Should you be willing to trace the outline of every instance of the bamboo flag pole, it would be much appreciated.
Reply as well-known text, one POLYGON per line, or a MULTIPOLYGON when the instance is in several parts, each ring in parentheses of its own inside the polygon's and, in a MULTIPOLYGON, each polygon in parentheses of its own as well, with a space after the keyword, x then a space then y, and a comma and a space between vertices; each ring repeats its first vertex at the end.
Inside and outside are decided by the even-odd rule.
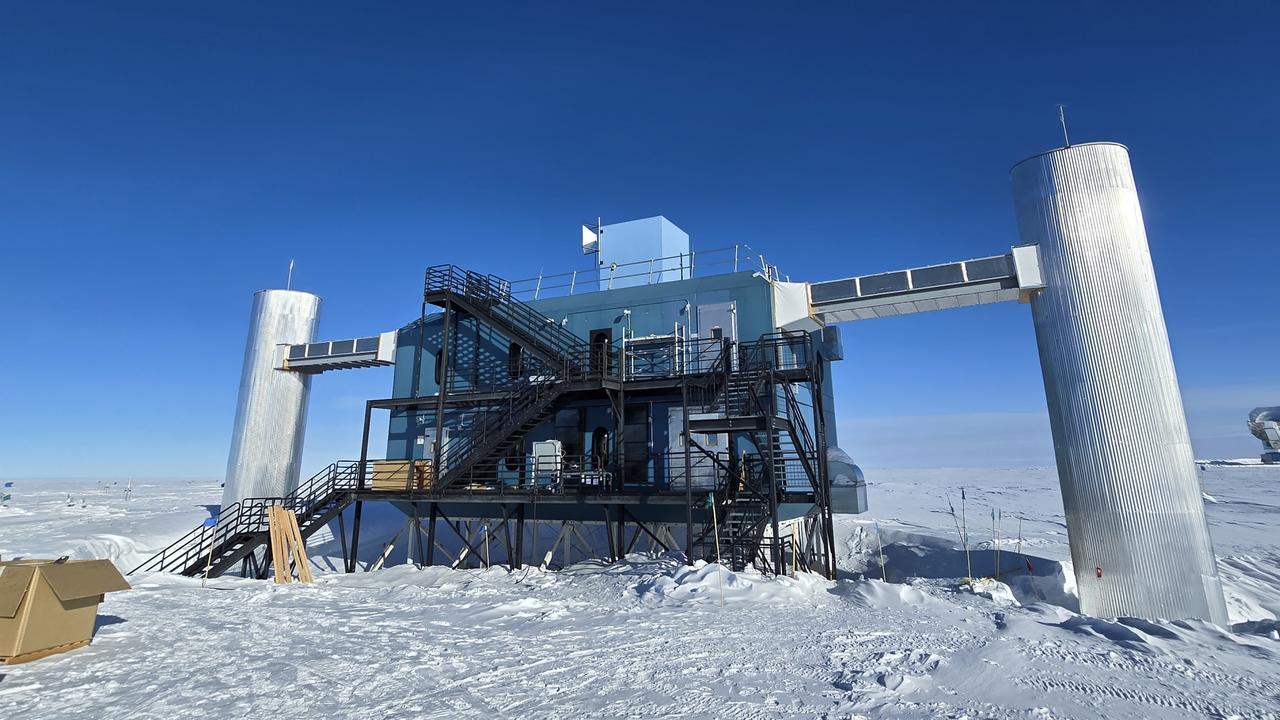
POLYGON ((797 555, 796 532, 797 523, 793 522, 790 529, 791 537, 791 562, 791 577, 795 579, 797 572, 797 555))
POLYGON ((993 554, 993 577, 998 576, 998 562, 996 538, 996 514, 994 508, 991 510, 992 530, 992 543, 991 547, 993 554))
MULTIPOLYGON (((962 546, 966 557, 967 573, 966 580, 970 580, 972 575, 971 568, 969 562, 967 539, 961 524, 961 520, 960 516, 956 511, 948 493, 947 497, 948 507, 958 534, 962 542, 962 546)), ((962 491, 962 501, 963 499, 963 489, 962 491)))
POLYGON ((883 545, 880 531, 880 527, 877 520, 875 527, 878 544, 878 551, 882 574, 882 580, 887 582, 887 574, 885 561, 883 553, 883 545))
POLYGON ((966 495, 963 486, 961 489, 962 501, 961 518, 962 540, 965 555, 968 577, 971 583, 973 579, 973 575, 970 552, 970 548, 967 539, 966 504, 966 495))
POLYGON ((1019 557, 1022 558, 1022 518, 1023 517, 1019 516, 1018 521, 1018 535, 1017 548, 1016 552, 1019 557))

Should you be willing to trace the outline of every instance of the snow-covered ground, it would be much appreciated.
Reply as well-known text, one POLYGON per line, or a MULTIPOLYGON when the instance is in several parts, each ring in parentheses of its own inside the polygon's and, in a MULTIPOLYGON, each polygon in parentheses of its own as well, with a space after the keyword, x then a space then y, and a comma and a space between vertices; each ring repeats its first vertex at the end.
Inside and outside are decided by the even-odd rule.
MULTIPOLYGON (((311 587, 223 577, 208 584, 167 574, 131 578, 135 590, 107 595, 92 646, 26 665, 0 667, 0 718, 419 718, 614 718, 934 717, 1011 718, 1280 717, 1280 533, 1280 467, 1203 465, 1206 501, 1234 625, 1232 633, 1200 622, 1103 621, 1076 615, 1061 507, 1052 468, 869 471, 872 513, 838 522, 842 577, 836 583, 803 573, 795 580, 724 571, 715 565, 686 568, 677 557, 633 556, 617 566, 585 561, 561 572, 397 567, 351 575, 323 572, 311 587), (974 574, 992 574, 991 510, 1001 510, 1002 583, 985 583, 972 593, 956 584, 967 572, 948 502, 958 509, 963 485, 974 574)), ((13 489, 15 507, 0 511, 0 555, 110 557, 127 569, 199 522, 219 495, 215 483, 135 483, 132 501, 111 483, 30 481, 13 489)))

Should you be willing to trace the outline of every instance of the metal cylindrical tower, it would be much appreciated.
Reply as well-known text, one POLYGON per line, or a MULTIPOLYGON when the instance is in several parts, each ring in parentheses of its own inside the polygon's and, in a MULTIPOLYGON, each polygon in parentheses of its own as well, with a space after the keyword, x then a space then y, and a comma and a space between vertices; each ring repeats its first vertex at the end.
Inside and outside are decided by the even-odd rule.
POLYGON ((1144 226, 1127 148, 1113 143, 1091 143, 1063 148, 1026 159, 1012 169, 1013 196, 1022 241, 1039 245, 1045 286, 1031 302, 1082 613, 1103 617, 1133 616, 1175 619, 1200 618, 1226 625, 1226 611, 1144 226))
POLYGON ((222 502, 224 508, 246 497, 273 497, 285 495, 297 487, 303 445, 310 380, 310 375, 281 370, 287 345, 307 343, 313 340, 318 318, 320 297, 301 291, 272 289, 260 291, 254 295, 222 502))

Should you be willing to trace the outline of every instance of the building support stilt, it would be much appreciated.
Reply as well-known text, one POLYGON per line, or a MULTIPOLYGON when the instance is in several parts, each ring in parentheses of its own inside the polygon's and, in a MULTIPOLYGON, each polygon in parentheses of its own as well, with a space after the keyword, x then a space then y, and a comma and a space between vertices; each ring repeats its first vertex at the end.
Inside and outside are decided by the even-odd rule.
POLYGON ((428 537, 428 544, 426 564, 429 566, 434 564, 436 541, 437 504, 433 502, 429 504, 428 537))
POLYGON ((616 562, 624 559, 627 552, 625 523, 623 506, 620 503, 615 510, 616 539, 615 546, 617 551, 616 562))
POLYGON ((687 377, 682 377, 681 387, 683 424, 682 429, 685 473, 684 480, 686 487, 686 564, 692 566, 694 562, 693 549, 693 506, 692 483, 692 461, 690 443, 688 403, 688 382, 687 377))
POLYGON ((343 561, 344 569, 349 559, 349 553, 346 535, 344 515, 344 512, 339 512, 337 516, 338 527, 339 529, 338 535, 343 561))
POLYGON ((524 561, 523 555, 525 526, 525 504, 521 503, 517 508, 517 522, 515 546, 515 551, 510 563, 512 570, 520 569, 524 561))
POLYGON ((610 511, 609 506, 603 506, 604 518, 604 529, 608 545, 609 561, 615 563, 618 559, 618 555, 615 543, 615 537, 613 531, 613 524, 610 519, 610 511))
POLYGON ((352 533, 351 544, 351 553, 346 562, 346 573, 354 573, 356 568, 358 555, 359 537, 363 505, 362 501, 357 500, 354 504, 352 533))

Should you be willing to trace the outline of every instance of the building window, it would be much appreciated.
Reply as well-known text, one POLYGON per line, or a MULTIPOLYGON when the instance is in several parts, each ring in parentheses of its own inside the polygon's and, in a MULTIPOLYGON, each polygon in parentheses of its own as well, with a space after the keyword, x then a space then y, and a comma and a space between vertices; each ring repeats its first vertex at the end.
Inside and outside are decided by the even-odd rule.
POLYGON ((608 455, 609 451, 608 446, 608 432, 607 428, 601 426, 596 428, 592 434, 592 450, 591 461, 593 470, 604 470, 607 465, 608 455))
POLYGON ((504 460, 505 469, 511 473, 518 470, 523 471, 524 457, 522 452, 523 448, 522 444, 516 443, 508 452, 504 460))
POLYGON ((520 378, 523 373, 523 348, 517 343, 513 342, 509 344, 508 357, 508 375, 510 379, 520 378))

